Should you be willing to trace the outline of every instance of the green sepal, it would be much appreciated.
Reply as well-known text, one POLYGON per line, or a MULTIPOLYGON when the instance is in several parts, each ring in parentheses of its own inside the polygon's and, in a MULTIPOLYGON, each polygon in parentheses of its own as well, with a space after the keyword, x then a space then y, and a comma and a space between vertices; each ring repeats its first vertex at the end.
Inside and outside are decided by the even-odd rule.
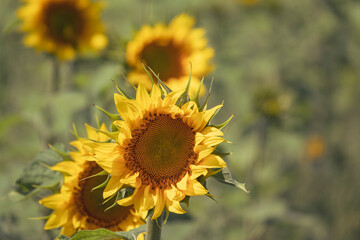
POLYGON ((94 104, 93 105, 93 106, 101 111, 106 115, 108 116, 111 121, 112 122, 113 122, 120 119, 120 118, 119 114, 114 114, 110 113, 102 108, 94 104))
MULTIPOLYGON (((118 191, 114 202, 114 203, 105 209, 104 212, 105 212, 118 205, 117 202, 117 201, 121 199, 120 191, 119 193, 118 191)), ((107 202, 107 200, 103 203, 103 204, 107 202)))
MULTIPOLYGON (((133 194, 135 188, 127 187, 125 188, 119 189, 121 190, 117 192, 114 203, 109 207, 104 210, 106 211, 116 206, 117 205, 117 201, 124 198, 128 197, 133 194)), ((113 195, 105 200, 102 204, 104 204, 113 199, 115 195, 113 195)))
POLYGON ((129 95, 128 96, 124 90, 122 90, 116 82, 116 81, 113 80, 113 82, 118 92, 123 96, 129 99, 131 99, 131 97, 129 95))
POLYGON ((90 191, 93 191, 97 189, 105 187, 110 179, 110 175, 108 175, 106 180, 104 182, 97 186, 91 189, 93 190, 90 191))
POLYGON ((64 152, 54 147, 53 145, 49 144, 48 143, 49 148, 58 154, 65 160, 70 160, 71 158, 68 152, 64 152))
POLYGON ((217 203, 219 202, 214 198, 215 197, 211 194, 209 193, 204 195, 208 197, 217 203))
POLYGON ((78 139, 79 139, 79 136, 74 122, 72 125, 73 126, 73 130, 72 134, 78 139))
POLYGON ((199 97, 201 89, 202 85, 203 87, 204 76, 201 80, 200 84, 199 86, 195 97, 194 100, 198 107, 199 108, 200 108, 199 97))
POLYGON ((127 78, 123 75, 124 78, 129 85, 130 85, 136 95, 137 89, 137 87, 129 81, 128 82, 127 78))
POLYGON ((199 109, 200 112, 204 110, 205 109, 206 109, 210 96, 212 89, 213 81, 214 79, 212 78, 209 90, 208 91, 207 97, 205 101, 201 107, 199 109))
POLYGON ((162 93, 162 95, 164 95, 163 92, 162 88, 161 88, 162 87, 165 89, 167 94, 171 92, 173 92, 166 84, 162 82, 158 75, 156 75, 152 69, 148 66, 148 68, 153 74, 157 79, 157 80, 160 85, 161 86, 160 88, 160 89, 162 93))
MULTIPOLYGON (((116 127, 117 126, 111 125, 113 126, 116 128, 115 130, 117 131, 108 132, 110 131, 104 131, 93 127, 89 125, 87 126, 91 128, 92 128, 92 129, 105 135, 112 139, 117 139, 117 137, 118 129, 116 127)), ((103 143, 104 142, 98 141, 91 139, 92 141, 97 142, 103 143)), ((108 139, 106 142, 110 142, 108 139)))
POLYGON ((223 157, 228 156, 232 154, 232 152, 225 153, 221 152, 216 149, 215 149, 212 154, 216 155, 220 157, 223 157))
POLYGON ((83 178, 78 181, 83 181, 93 177, 107 175, 109 174, 104 170, 96 174, 83 178))
POLYGON ((152 76, 146 68, 146 67, 143 63, 142 61, 141 63, 143 68, 146 73, 151 81, 153 85, 156 84, 152 76))
POLYGON ((121 231, 119 232, 114 232, 107 229, 99 228, 101 229, 91 230, 82 230, 76 233, 73 237, 69 238, 61 234, 58 238, 61 240, 113 240, 117 239, 130 240, 136 240, 139 234, 144 233, 146 227, 147 226, 143 225, 139 227, 126 232, 121 231))
POLYGON ((211 125, 214 127, 220 130, 226 126, 227 126, 227 125, 235 115, 236 114, 232 114, 225 122, 217 125, 211 125))
POLYGON ((179 100, 179 106, 183 106, 182 105, 190 100, 189 95, 189 90, 191 82, 192 69, 192 65, 190 61, 190 70, 189 79, 187 83, 186 87, 182 95, 180 96, 178 102, 179 100))
MULTIPOLYGON (((221 107, 217 109, 216 110, 212 116, 210 118, 207 124, 209 126, 211 121, 212 121, 213 118, 217 115, 221 108, 221 107)), ((224 102, 224 101, 219 105, 223 106, 224 102)))
POLYGON ((237 187, 237 188, 242 190, 246 192, 247 193, 249 193, 245 186, 245 183, 241 183, 239 182, 234 179, 233 178, 230 171, 227 167, 223 167, 220 171, 210 177, 212 177, 214 178, 218 181, 222 183, 237 187))

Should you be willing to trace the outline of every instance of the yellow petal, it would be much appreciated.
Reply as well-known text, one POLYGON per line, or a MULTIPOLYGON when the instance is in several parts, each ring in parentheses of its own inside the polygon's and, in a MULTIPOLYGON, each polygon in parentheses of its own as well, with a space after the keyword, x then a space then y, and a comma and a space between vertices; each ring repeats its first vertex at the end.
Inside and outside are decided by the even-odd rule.
POLYGON ((198 145, 194 147, 194 152, 198 154, 198 161, 199 161, 204 158, 211 154, 214 150, 214 148, 204 145, 198 145))
POLYGON ((134 204, 134 197, 135 193, 129 197, 118 200, 117 203, 122 206, 129 206, 133 204, 134 204))
POLYGON ((153 188, 149 185, 145 187, 143 197, 141 203, 140 211, 145 211, 149 210, 153 208, 155 204, 155 199, 153 191, 151 188, 153 188))
POLYGON ((67 223, 67 215, 66 215, 64 210, 58 210, 60 211, 55 211, 51 214, 44 227, 45 230, 56 228, 62 226, 67 223))
POLYGON ((165 205, 164 193, 162 189, 156 188, 156 202, 153 215, 152 218, 153 220, 159 217, 162 213, 164 209, 165 205))
POLYGON ((112 176, 106 186, 103 193, 103 198, 105 199, 112 196, 117 193, 120 188, 121 188, 123 184, 120 181, 121 178, 116 176, 112 176))
POLYGON ((203 159, 197 163, 197 166, 202 166, 208 168, 222 168, 227 166, 225 162, 219 156, 211 154, 203 159))
POLYGON ((150 102, 150 98, 147 91, 145 87, 140 83, 138 86, 136 96, 136 101, 137 101, 145 108, 143 109, 148 109, 149 107, 150 102))
POLYGON ((177 214, 183 214, 187 212, 181 208, 183 207, 181 207, 179 202, 177 201, 167 201, 167 208, 168 210, 177 214))
POLYGON ((210 109, 203 112, 202 111, 203 115, 203 121, 201 127, 198 129, 203 129, 206 125, 217 110, 222 107, 222 105, 218 105, 210 109))
POLYGON ((69 200, 62 194, 55 194, 44 198, 40 200, 39 199, 39 203, 48 208, 53 209, 57 209, 61 206, 65 204, 66 203, 64 202, 69 200))
POLYGON ((208 190, 201 184, 196 180, 191 180, 189 179, 187 183, 187 187, 184 191, 183 189, 184 194, 188 195, 189 196, 193 196, 204 195, 208 193, 208 190))
POLYGON ((222 136, 224 135, 222 131, 217 128, 213 127, 208 127, 204 128, 201 132, 203 135, 208 136, 222 136))
POLYGON ((203 175, 205 176, 208 172, 209 171, 205 168, 200 166, 194 165, 192 165, 190 166, 191 170, 191 174, 190 178, 192 179, 196 179, 200 176, 203 175))
POLYGON ((63 161, 61 162, 60 162, 50 168, 51 169, 55 171, 60 171, 58 172, 66 173, 70 175, 72 175, 76 174, 78 170, 78 166, 75 162, 71 161, 63 161))
POLYGON ((183 190, 185 190, 187 186, 188 173, 176 184, 178 185, 176 185, 178 189, 183 190))
POLYGON ((161 98, 161 92, 159 87, 155 84, 153 84, 151 92, 151 100, 152 102, 157 100, 161 98))
POLYGON ((212 147, 217 145, 225 141, 222 137, 210 136, 212 137, 207 137, 203 140, 202 144, 205 145, 210 146, 212 147))
POLYGON ((60 233, 60 234, 70 237, 74 235, 76 233, 77 229, 74 228, 72 224, 73 223, 68 223, 64 225, 60 233))

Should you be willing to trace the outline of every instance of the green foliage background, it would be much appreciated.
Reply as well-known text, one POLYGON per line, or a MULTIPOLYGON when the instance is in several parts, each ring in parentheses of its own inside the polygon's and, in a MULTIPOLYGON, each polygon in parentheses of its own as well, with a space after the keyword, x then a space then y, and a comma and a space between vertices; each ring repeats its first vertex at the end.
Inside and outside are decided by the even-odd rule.
POLYGON ((214 106, 224 100, 224 107, 214 120, 219 123, 227 119, 232 113, 236 115, 224 132, 231 144, 225 144, 223 148, 234 153, 226 159, 234 176, 239 182, 246 182, 251 192, 247 194, 234 188, 210 180, 208 187, 219 203, 205 197, 195 197, 191 199, 187 216, 169 221, 163 228, 163 239, 239 239, 249 240, 262 239, 327 240, 360 239, 360 110, 360 2, 355 0, 259 0, 257 4, 249 5, 233 0, 136 1, 108 0, 108 7, 102 14, 111 43, 100 57, 90 56, 60 66, 62 84, 60 93, 51 93, 52 61, 50 57, 23 46, 15 11, 23 3, 11 0, 0 0, 0 239, 51 239, 54 233, 42 231, 44 222, 27 218, 49 215, 48 211, 38 205, 33 199, 14 203, 15 196, 10 193, 23 169, 38 153, 46 149, 48 143, 67 145, 74 137, 71 132, 73 122, 82 136, 84 132, 83 123, 95 124, 95 113, 103 120, 102 115, 91 106, 95 104, 114 111, 112 96, 114 91, 112 79, 126 86, 122 75, 129 71, 124 65, 124 51, 126 44, 143 24, 153 24, 159 21, 168 22, 177 14, 184 12, 196 17, 198 26, 206 29, 210 44, 215 50, 214 63, 217 69, 204 79, 209 88, 211 77, 215 78, 210 103, 214 106), (326 146, 324 154, 320 158, 313 159, 306 155, 306 140, 314 134, 322 136, 326 146))

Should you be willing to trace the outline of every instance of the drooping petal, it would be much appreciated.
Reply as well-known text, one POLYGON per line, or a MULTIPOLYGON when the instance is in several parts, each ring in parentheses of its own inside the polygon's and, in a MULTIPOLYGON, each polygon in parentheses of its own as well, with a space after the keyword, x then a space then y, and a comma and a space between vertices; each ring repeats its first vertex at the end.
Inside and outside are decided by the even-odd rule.
POLYGON ((152 219, 155 219, 159 217, 162 213, 164 209, 165 206, 164 191, 158 188, 156 190, 156 202, 152 219))

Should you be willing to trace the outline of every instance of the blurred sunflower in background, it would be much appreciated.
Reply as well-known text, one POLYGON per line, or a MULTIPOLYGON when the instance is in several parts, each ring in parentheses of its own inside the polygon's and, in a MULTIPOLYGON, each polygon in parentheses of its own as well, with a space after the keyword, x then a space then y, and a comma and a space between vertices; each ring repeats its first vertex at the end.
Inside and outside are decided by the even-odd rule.
MULTIPOLYGON (((41 199, 39 203, 46 207, 54 210, 47 221, 44 228, 47 229, 62 227, 61 233, 67 236, 71 236, 78 230, 91 230, 101 228, 105 228, 114 231, 127 231, 144 224, 139 215, 134 212, 133 206, 116 206, 109 208, 112 204, 108 202, 103 205, 102 189, 97 187, 107 180, 107 175, 92 176, 103 171, 95 162, 91 162, 83 160, 88 154, 83 148, 83 144, 88 141, 105 141, 109 139, 106 135, 97 132, 91 127, 86 125, 88 136, 91 140, 79 138, 77 141, 70 142, 72 146, 76 147, 79 151, 70 152, 70 156, 75 161, 63 161, 50 168, 53 170, 64 173, 64 182, 59 193, 41 199)), ((104 123, 99 129, 106 131, 104 123)))
POLYGON ((133 204, 136 212, 144 212, 154 208, 152 219, 159 217, 165 208, 168 213, 173 212, 179 214, 185 213, 179 202, 190 196, 205 195, 209 192, 202 184, 206 178, 216 173, 215 169, 219 170, 226 167, 226 163, 214 151, 218 144, 224 142, 223 134, 219 128, 209 125, 210 120, 223 105, 218 105, 208 110, 199 108, 195 101, 184 102, 183 91, 179 91, 162 94, 160 88, 154 83, 150 95, 141 83, 137 89, 136 99, 129 99, 123 95, 114 94, 116 108, 122 120, 115 120, 112 124, 119 129, 112 136, 113 142, 91 142, 85 143, 84 148, 91 152, 97 163, 112 176, 104 191, 104 198, 110 197, 117 193, 122 187, 130 187, 134 190, 131 195, 117 201, 118 205, 129 206, 133 204))
MULTIPOLYGON (((214 50, 207 46, 208 41, 204 36, 206 31, 202 28, 193 28, 195 22, 194 18, 185 14, 181 14, 174 18, 167 27, 160 23, 153 26, 145 25, 135 36, 133 40, 128 43, 126 50, 126 58, 127 64, 134 70, 128 74, 128 80, 137 86, 140 82, 150 91, 152 86, 151 82, 144 70, 142 65, 142 61, 150 67, 168 87, 174 90, 185 89, 190 73, 190 63, 192 63, 192 85, 190 91, 190 95, 194 95, 200 84, 200 79, 213 70, 213 66, 210 61, 214 55, 214 50)), ((199 94, 204 93, 204 87, 199 94)))
POLYGON ((90 0, 25 0, 26 4, 18 10, 18 17, 23 21, 21 30, 28 33, 23 41, 25 45, 36 48, 38 50, 47 52, 56 56, 61 60, 70 60, 75 58, 77 52, 83 52, 89 50, 98 51, 104 48, 107 44, 107 38, 104 34, 104 27, 100 20, 100 14, 103 4, 91 2, 90 0))
POLYGON ((307 139, 305 147, 305 153, 308 160, 315 161, 320 160, 324 155, 325 154, 326 146, 324 138, 320 135, 317 134, 313 134, 307 139))

